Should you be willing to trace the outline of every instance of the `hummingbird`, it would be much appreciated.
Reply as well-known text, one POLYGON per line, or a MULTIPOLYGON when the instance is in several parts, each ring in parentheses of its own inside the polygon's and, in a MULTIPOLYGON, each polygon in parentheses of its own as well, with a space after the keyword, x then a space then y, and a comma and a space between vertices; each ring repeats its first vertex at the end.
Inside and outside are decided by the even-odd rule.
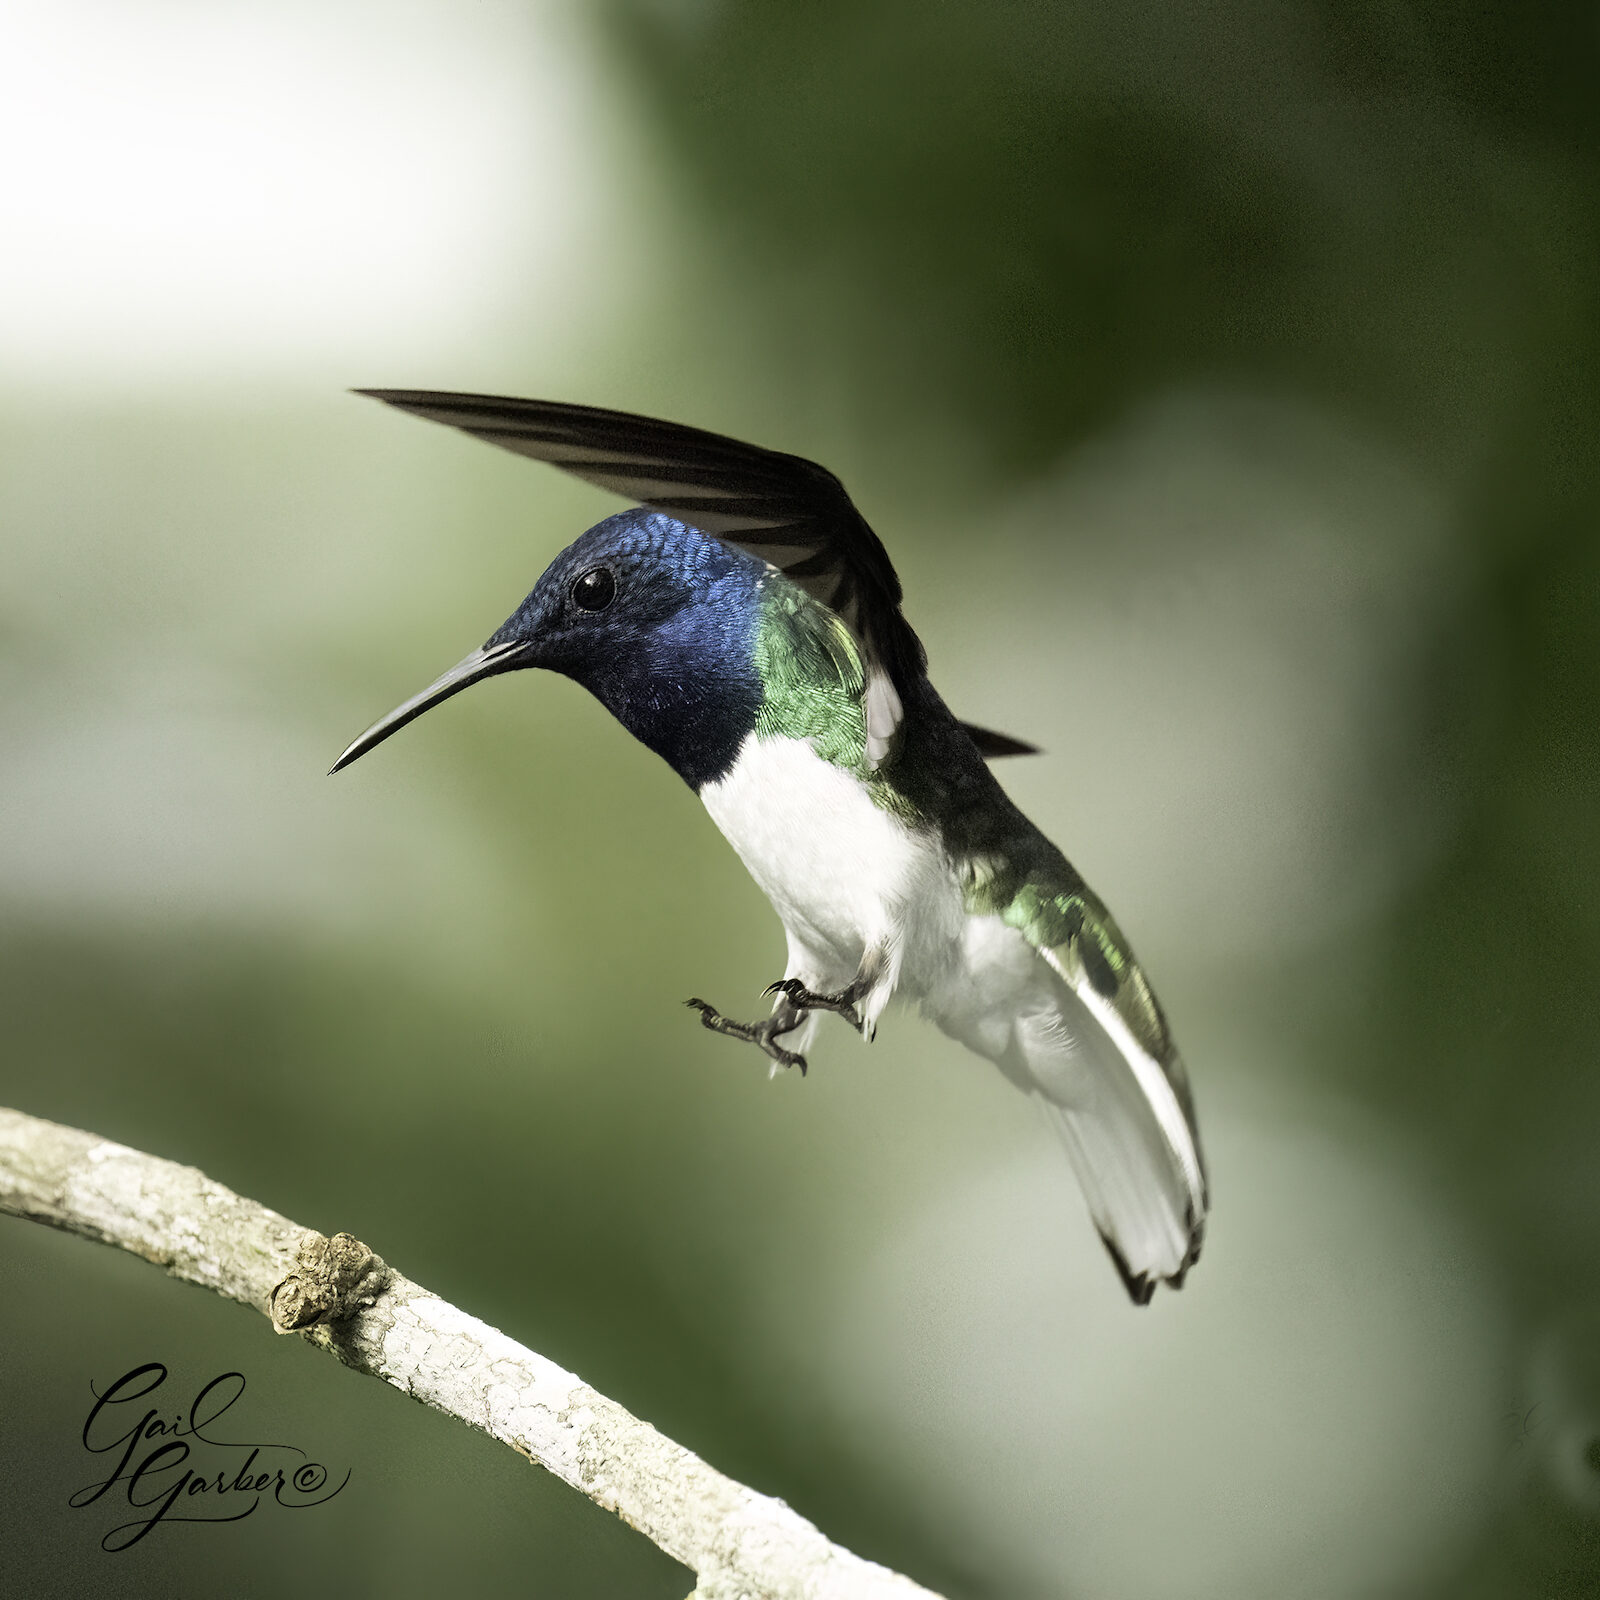
POLYGON ((355 739, 332 767, 336 773, 441 701, 490 676, 535 667, 562 673, 587 688, 629 732, 662 757, 698 795, 778 914, 787 936, 786 974, 770 986, 771 1015, 736 1022, 700 998, 687 1001, 707 1028, 757 1047, 779 1068, 800 1070, 821 1017, 833 1013, 870 1041, 891 997, 901 998, 1040 1102, 1061 1135, 1095 1226, 1134 1304, 1147 1304, 1159 1282, 1180 1287, 1201 1250, 1209 1193, 1187 1072, 1149 980, 1110 912, 1058 849, 1012 804, 987 763, 1035 747, 955 718, 930 682, 924 649, 902 612, 902 588, 885 548, 834 475, 813 461, 684 425, 575 404, 458 393, 382 389, 355 392, 559 468, 632 503, 569 544, 487 642, 355 739))

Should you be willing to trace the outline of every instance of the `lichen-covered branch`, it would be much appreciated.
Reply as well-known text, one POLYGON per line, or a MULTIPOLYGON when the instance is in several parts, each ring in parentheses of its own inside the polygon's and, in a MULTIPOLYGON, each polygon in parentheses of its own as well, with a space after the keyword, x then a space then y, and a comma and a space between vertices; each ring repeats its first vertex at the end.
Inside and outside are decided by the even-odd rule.
POLYGON ((185 1280, 260 1310, 280 1332, 297 1332, 341 1361, 499 1439, 621 1517, 699 1575, 696 1596, 712 1600, 927 1600, 931 1592, 834 1544, 786 1505, 731 1480, 565 1370, 404 1278, 346 1233, 326 1238, 228 1190, 202 1173, 57 1124, 0 1108, 0 1210, 131 1251, 185 1280))

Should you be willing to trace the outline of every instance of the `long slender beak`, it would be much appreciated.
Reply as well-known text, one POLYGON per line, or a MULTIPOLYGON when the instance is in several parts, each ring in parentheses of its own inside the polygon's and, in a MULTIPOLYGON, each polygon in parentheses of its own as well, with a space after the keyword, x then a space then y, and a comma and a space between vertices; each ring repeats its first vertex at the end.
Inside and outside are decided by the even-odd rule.
POLYGON ((513 669, 521 664, 528 647, 524 641, 515 640, 485 646, 471 653, 425 689, 402 704, 355 739, 332 766, 329 776, 338 772, 435 705, 488 676, 513 669))

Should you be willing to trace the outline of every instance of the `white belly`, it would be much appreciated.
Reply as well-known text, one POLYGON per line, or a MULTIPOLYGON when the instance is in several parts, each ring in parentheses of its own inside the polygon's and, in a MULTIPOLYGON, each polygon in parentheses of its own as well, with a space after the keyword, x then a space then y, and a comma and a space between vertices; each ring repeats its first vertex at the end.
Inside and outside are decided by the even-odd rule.
POLYGON ((838 989, 853 980, 869 952, 882 954, 886 965, 868 1008, 874 1017, 898 981, 929 970, 959 937, 962 914, 960 890, 952 870, 931 834, 912 828, 872 801, 858 778, 822 760, 807 741, 785 738, 758 739, 752 734, 726 777, 700 791, 708 810, 774 906, 790 935, 790 972, 813 988, 838 989))
POLYGON ((778 912, 790 942, 787 972, 817 991, 834 992, 853 981, 869 954, 882 961, 862 1010, 873 1025, 894 992, 914 1001, 941 1030, 1016 1075, 1017 1024, 1054 1001, 1059 988, 1022 935, 993 916, 968 916, 955 871, 931 834, 912 828, 872 801, 858 779, 822 760, 805 740, 749 737, 728 776, 700 791, 708 810, 778 912))

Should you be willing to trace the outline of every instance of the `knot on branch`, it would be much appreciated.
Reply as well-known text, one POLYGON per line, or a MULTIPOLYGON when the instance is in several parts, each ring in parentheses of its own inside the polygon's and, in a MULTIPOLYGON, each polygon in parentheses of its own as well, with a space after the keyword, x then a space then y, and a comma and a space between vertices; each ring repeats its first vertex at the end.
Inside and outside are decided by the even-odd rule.
POLYGON ((276 1332, 288 1333, 347 1318, 357 1311, 371 1306, 387 1284, 391 1269, 360 1241, 344 1231, 329 1237, 309 1231, 297 1250, 294 1270, 274 1287, 269 1298, 270 1317, 276 1332))

